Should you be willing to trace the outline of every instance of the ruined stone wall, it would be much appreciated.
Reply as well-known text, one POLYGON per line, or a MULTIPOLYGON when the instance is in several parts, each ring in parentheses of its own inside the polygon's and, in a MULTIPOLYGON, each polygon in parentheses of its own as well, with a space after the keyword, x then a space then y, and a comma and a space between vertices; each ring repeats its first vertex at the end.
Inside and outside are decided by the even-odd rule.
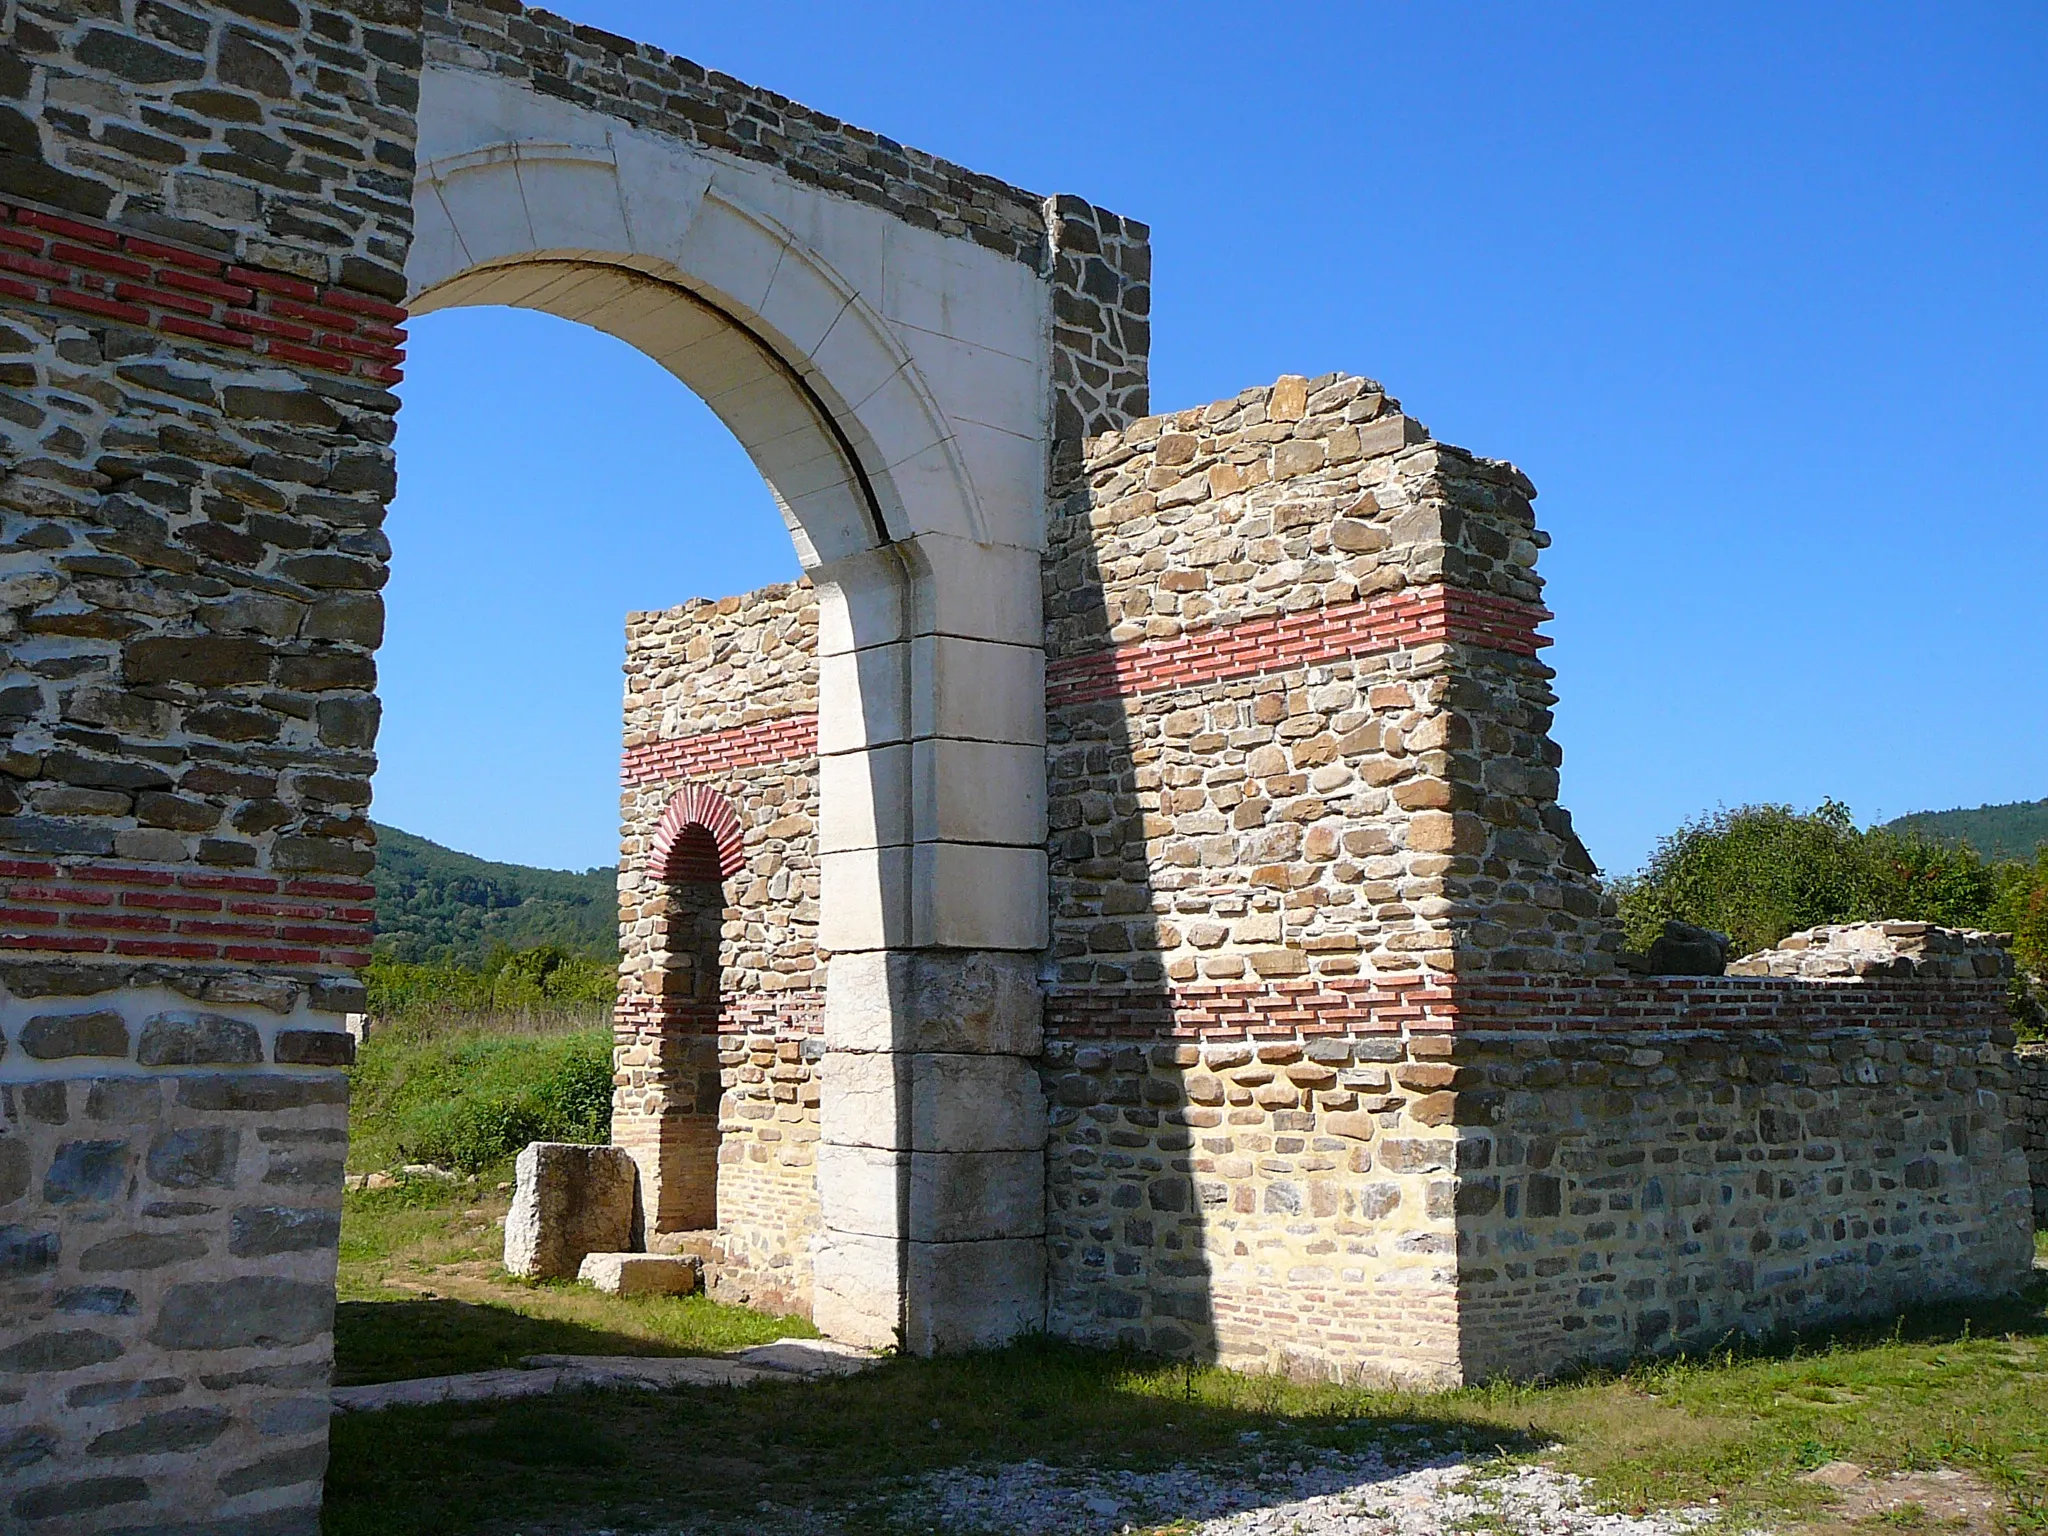
POLYGON ((2035 1044, 2021 1047, 2017 1052, 2015 1066, 2018 1078, 2018 1091, 2031 1181, 2034 1218, 2037 1224, 2048 1228, 2048 1046, 2035 1044))
POLYGON ((1520 474, 1437 444, 1369 379, 1285 379, 1211 406, 1142 421, 1089 443, 1085 482, 1057 510, 1046 565, 1051 913, 1045 1078, 1050 1099, 1051 1327, 1072 1336, 1207 1353, 1235 1364, 1452 1380, 1459 1372, 1455 1191, 1462 1152, 1446 1088, 1453 978, 1480 953, 1512 944, 1541 952, 1543 967, 1603 972, 1616 944, 1556 791, 1534 561, 1539 543, 1520 474), (1548 879, 1542 897, 1518 882, 1531 859, 1548 879))
POLYGON ((419 43, 405 5, 77 6, 23 0, 0 7, 0 715, 8 737, 0 774, 0 1444, 5 1446, 0 1525, 84 1533, 112 1527, 317 1529, 345 1119, 346 1011, 362 1006, 352 971, 368 951, 374 686, 400 345, 419 43))
POLYGON ((1052 947, 1046 956, 1050 1326, 1057 1332, 1317 1374, 1451 1381, 1562 1368, 1575 1361, 1998 1287, 2022 1264, 2010 1202, 2017 1139, 1994 946, 1905 924, 1807 940, 1709 988, 1615 975, 1620 936, 1557 795, 1550 670, 1542 665, 1533 490, 1519 472, 1435 443, 1369 380, 1297 379, 1096 438, 1055 519, 1045 568, 1052 947))
POLYGON ((715 1220, 721 1238, 711 1276, 715 1295, 785 1310, 808 1309, 810 1239, 816 1230, 817 1063, 826 956, 818 948, 817 603, 807 581, 628 617, 620 889, 622 968, 614 1138, 642 1160, 651 1234, 705 1225, 711 1213, 687 1202, 679 1159, 715 1173, 715 1220), (649 872, 647 858, 665 808, 689 784, 716 791, 736 812, 742 865, 720 881, 676 882, 649 872), (691 968, 699 963, 709 972, 698 986, 691 968), (686 921, 705 943, 677 931, 686 921))
POLYGON ((1859 976, 1801 967, 1799 951, 1777 952, 1724 979, 1531 979, 1461 988, 1452 1111, 1469 1171, 1459 1179, 1460 1307, 1464 1375, 1533 1374, 1649 1350, 1708 1348, 1725 1338, 1889 1312, 1935 1299, 1993 1294, 2020 1280, 2032 1257, 2001 949, 1920 925, 1922 935, 1865 947, 1872 966, 1859 976), (1918 952, 1930 937, 1949 954, 1918 952))

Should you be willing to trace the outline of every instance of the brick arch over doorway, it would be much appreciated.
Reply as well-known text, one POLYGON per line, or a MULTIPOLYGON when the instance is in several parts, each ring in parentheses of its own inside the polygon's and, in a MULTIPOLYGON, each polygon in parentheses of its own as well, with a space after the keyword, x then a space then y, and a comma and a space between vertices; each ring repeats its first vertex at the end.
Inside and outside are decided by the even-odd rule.
POLYGON ((704 785, 690 784, 675 792, 656 827, 647 861, 648 875, 660 881, 712 882, 734 875, 744 866, 743 837, 739 816, 727 797, 704 785))

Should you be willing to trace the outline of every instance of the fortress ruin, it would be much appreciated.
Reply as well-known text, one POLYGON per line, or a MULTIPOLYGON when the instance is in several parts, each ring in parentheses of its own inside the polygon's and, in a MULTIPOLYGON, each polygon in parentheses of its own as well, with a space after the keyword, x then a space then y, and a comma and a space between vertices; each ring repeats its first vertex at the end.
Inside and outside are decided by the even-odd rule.
POLYGON ((923 1351, 993 1345, 1034 1330, 1297 1372, 1455 1383, 2009 1287, 2030 1262, 2027 1171, 1998 945, 1910 924, 1825 932, 1713 979, 1621 974, 1618 932, 1558 796, 1531 485, 1516 469, 1439 443, 1366 378, 1285 378, 1209 406, 1150 415, 1148 230, 1076 197, 1031 195, 658 51, 508 0, 0 0, 0 589, 6 592, 0 823, 0 1530, 311 1533, 324 1469, 349 1041, 371 929, 369 795, 405 316, 482 302, 539 308, 627 339, 700 393, 748 449, 782 508, 806 576, 798 585, 632 618, 628 642, 617 1139, 637 1160, 649 1243, 710 1231, 717 1291, 807 1309, 829 1334, 923 1351))

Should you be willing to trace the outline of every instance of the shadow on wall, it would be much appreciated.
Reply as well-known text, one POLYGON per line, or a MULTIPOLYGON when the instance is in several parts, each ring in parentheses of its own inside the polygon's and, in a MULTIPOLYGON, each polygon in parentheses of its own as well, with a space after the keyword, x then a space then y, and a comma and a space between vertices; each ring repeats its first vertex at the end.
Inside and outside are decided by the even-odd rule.
POLYGON ((1396 466, 1421 433, 1370 380, 1298 378, 1098 439, 1057 505, 1046 582, 1052 915, 1044 1082, 1049 1101, 1049 1327, 1057 1334, 1252 1367, 1355 1376, 1363 1358, 1380 1374, 1451 1380, 1456 1374, 1454 1185, 1459 1161, 1442 1036, 1404 1040, 1404 1025, 1426 1021, 1431 974, 1450 945, 1416 896, 1450 849, 1426 753, 1442 749, 1438 686, 1415 665, 1416 626, 1442 532, 1423 475, 1396 466))

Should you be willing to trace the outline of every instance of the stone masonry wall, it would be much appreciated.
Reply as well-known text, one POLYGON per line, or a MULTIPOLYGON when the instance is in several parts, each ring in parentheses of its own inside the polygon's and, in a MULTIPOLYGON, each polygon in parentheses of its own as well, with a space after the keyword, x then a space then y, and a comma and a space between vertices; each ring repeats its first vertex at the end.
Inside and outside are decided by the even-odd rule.
POLYGON ((1885 972, 1834 980, 1762 969, 1710 979, 1532 981, 1467 989, 1452 1053, 1455 1121, 1469 1172, 1459 1179, 1460 1304, 1464 1375, 1532 1374, 1654 1350, 1709 1348, 1724 1338, 1890 1312, 1930 1300, 1997 1293, 2020 1280, 2032 1258, 2001 950, 1974 944, 1960 975, 1938 963, 1919 975, 1908 944, 1895 944, 1885 972))
POLYGON ((2048 1226, 2048 1046, 2036 1044, 2019 1048, 2016 1065, 2032 1190, 2033 1210, 2037 1225, 2048 1226))
POLYGON ((1620 937, 1557 792, 1535 528, 1522 475, 1436 443, 1370 380, 1298 378, 1096 438, 1055 519, 1045 567, 1052 946, 1045 961, 1053 1330, 1315 1374, 1450 1381, 1560 1369, 1576 1361, 1998 1287, 2026 1262, 2009 1200, 2018 1146, 1994 945, 1909 924, 1804 939, 1712 986, 1617 976, 1620 937))
POLYGON ((704 1214, 664 1198, 680 1185, 673 1161, 686 1156, 716 1170, 713 1294, 782 1310, 809 1309, 809 1242, 819 1223, 815 1179, 824 956, 817 946, 817 604, 807 581, 628 617, 621 892, 622 978, 614 1139, 657 1169, 647 1212, 651 1236, 705 1224, 704 1214), (687 783, 722 795, 737 815, 744 865, 721 883, 665 881, 648 872, 647 857, 662 811, 687 783), (697 944, 676 931, 686 916, 705 937, 697 944))
POLYGON ((1055 460, 1074 465, 1082 437, 1120 426, 1146 412, 1149 394, 1150 254, 1148 227, 1068 195, 1040 197, 670 53, 509 0, 426 0, 425 52, 428 65, 490 73, 706 150, 770 166, 797 181, 881 209, 914 226, 965 239, 1030 267, 1051 281, 1054 304, 1052 423, 1055 460))
POLYGON ((343 1014, 362 1005, 353 971, 368 951, 375 674, 399 363, 419 47, 416 12, 400 2, 209 6, 9 0, 0 10, 0 719, 0 1231, 0 1526, 29 1530, 317 1530, 345 1115, 343 1014))

